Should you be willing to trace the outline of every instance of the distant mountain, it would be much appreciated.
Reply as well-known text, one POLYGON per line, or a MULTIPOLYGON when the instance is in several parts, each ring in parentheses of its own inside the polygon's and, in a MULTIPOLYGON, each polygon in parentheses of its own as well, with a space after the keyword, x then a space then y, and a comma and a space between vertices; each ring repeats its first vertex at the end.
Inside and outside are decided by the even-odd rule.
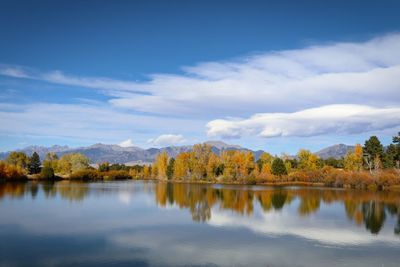
MULTIPOLYGON (((50 147, 38 146, 29 146, 18 151, 24 152, 28 155, 32 155, 33 152, 37 152, 42 160, 44 159, 47 153, 52 152, 56 153, 59 156, 69 153, 81 153, 85 155, 90 159, 92 163, 110 162, 111 163, 123 163, 128 165, 149 163, 153 161, 157 154, 163 151, 167 152, 169 156, 176 157, 179 153, 191 151, 193 146, 171 146, 160 148, 153 148, 145 149, 138 147, 122 147, 118 145, 110 145, 98 143, 87 147, 83 147, 71 148, 67 146, 63 146, 55 145, 50 147)), ((342 144, 338 144, 323 149, 315 153, 319 156, 324 159, 331 157, 339 159, 345 156, 348 151, 354 149, 354 146, 350 146, 342 144)), ((236 145, 227 144, 221 141, 207 141, 206 144, 210 145, 214 153, 219 154, 223 151, 230 150, 234 150, 249 151, 253 152, 256 160, 259 158, 264 151, 260 150, 255 151, 236 145)), ((0 152, 0 159, 5 159, 10 152, 0 152)))
MULTIPOLYGON (((92 163, 110 162, 111 163, 123 163, 131 165, 136 164, 143 164, 152 162, 156 156, 158 154, 163 151, 167 152, 169 156, 176 157, 179 153, 191 151, 193 146, 170 146, 162 148, 153 148, 145 149, 138 147, 123 147, 116 145, 108 145, 99 143, 86 147, 71 148, 67 146, 59 146, 57 145, 49 147, 37 146, 30 146, 17 151, 25 152, 27 155, 31 155, 34 151, 38 153, 41 159, 44 159, 47 153, 52 152, 56 153, 59 156, 69 153, 81 153, 85 155, 90 159, 92 163)), ((254 151, 236 145, 232 145, 219 141, 210 141, 206 143, 212 147, 212 151, 217 154, 227 150, 233 150, 252 151, 254 154, 257 160, 263 152, 262 150, 254 151)), ((6 158, 10 152, 0 152, 0 159, 6 158)))
POLYGON ((337 145, 330 146, 321 150, 315 153, 320 157, 320 158, 325 159, 332 157, 336 159, 339 159, 343 157, 347 154, 347 152, 354 150, 354 146, 351 146, 343 144, 335 144, 337 145))

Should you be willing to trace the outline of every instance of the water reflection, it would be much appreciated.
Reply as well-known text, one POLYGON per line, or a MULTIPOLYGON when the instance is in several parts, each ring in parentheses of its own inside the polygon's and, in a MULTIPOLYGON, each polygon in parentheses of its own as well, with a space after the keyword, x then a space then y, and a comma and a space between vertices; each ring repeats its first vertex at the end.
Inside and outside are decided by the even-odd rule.
POLYGON ((49 199, 58 198, 69 201, 83 201, 90 195, 97 195, 119 193, 123 190, 146 192, 153 196, 156 204, 163 208, 174 206, 190 211, 193 221, 198 222, 208 222, 213 216, 213 211, 230 211, 242 217, 253 216, 254 204, 259 204, 264 214, 281 211, 287 206, 292 204, 296 206, 298 216, 307 217, 318 212, 322 203, 326 205, 342 204, 341 208, 348 220, 359 226, 364 226, 367 231, 373 234, 379 234, 383 227, 388 216, 397 219, 393 231, 395 235, 400 235, 400 194, 395 192, 375 192, 348 190, 339 190, 308 188, 274 188, 260 187, 224 186, 220 187, 216 186, 179 183, 175 184, 169 183, 137 183, 133 186, 127 187, 121 187, 113 183, 109 186, 104 186, 100 183, 89 183, 62 181, 41 183, 37 182, 19 183, 0 183, 0 201, 5 198, 21 198, 29 196, 34 200, 40 194, 49 199))

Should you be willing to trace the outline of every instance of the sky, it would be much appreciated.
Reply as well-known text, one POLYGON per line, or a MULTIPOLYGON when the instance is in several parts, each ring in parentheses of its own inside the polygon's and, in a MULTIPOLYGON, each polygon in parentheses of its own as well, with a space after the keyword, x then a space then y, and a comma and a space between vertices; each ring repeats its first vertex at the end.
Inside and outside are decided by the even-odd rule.
POLYGON ((284 152, 294 154, 302 147, 315 151, 333 144, 343 143, 348 144, 363 143, 370 135, 377 135, 384 144, 389 144, 400 128, 400 35, 400 1, 155 1, 36 1, 0 0, 0 152, 32 145, 50 145, 87 146, 95 143, 118 144, 122 146, 157 147, 192 144, 214 139, 254 149, 261 149, 277 154, 284 152))

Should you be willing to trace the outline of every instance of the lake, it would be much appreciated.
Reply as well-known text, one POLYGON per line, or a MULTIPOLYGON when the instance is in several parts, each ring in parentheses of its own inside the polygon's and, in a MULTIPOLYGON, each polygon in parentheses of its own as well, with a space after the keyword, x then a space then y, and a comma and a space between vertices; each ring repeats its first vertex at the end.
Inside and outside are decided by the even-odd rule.
POLYGON ((135 181, 86 183, 62 181, 53 183, 0 183, 0 266, 228 266, 400 266, 400 192, 375 192, 321 188, 289 187, 276 188, 256 186, 181 184, 135 181))

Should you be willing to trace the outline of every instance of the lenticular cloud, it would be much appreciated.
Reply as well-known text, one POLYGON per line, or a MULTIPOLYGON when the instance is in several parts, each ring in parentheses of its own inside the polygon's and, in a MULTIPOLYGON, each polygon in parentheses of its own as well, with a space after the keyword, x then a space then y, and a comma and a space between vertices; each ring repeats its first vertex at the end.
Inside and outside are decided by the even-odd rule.
POLYGON ((248 135, 256 135, 267 138, 282 136, 313 136, 333 133, 342 134, 353 134, 390 128, 400 125, 400 107, 394 107, 378 108, 362 105, 348 105, 329 105, 316 108, 306 109, 301 111, 290 113, 266 113, 256 114, 246 119, 221 119, 210 121, 207 125, 207 134, 210 136, 219 136, 237 138, 248 135))

